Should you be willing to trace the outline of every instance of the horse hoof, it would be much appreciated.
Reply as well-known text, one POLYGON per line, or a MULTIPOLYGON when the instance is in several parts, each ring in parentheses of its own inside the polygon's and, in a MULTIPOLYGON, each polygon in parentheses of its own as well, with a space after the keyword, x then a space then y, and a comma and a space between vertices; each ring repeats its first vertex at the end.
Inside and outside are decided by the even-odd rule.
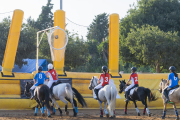
POLYGON ((127 112, 124 113, 127 114, 127 112))
POLYGON ((100 118, 104 117, 102 116, 104 115, 100 115, 100 118))
POLYGON ((140 116, 140 113, 138 113, 138 116, 140 116))
POLYGON ((162 115, 162 119, 165 119, 164 115, 163 117, 162 115))
POLYGON ((116 115, 112 116, 115 118, 116 118, 116 115))
POLYGON ((51 118, 51 115, 48 115, 48 118, 51 118))
POLYGON ((176 120, 179 120, 179 117, 177 116, 176 120))
POLYGON ((111 116, 111 120, 112 119, 115 117, 111 116))
POLYGON ((106 117, 109 118, 109 114, 106 114, 106 117))
POLYGON ((55 112, 52 112, 51 115, 55 115, 55 112))
POLYGON ((66 111, 66 115, 68 116, 69 115, 69 111, 66 111))
POLYGON ((151 114, 148 114, 148 117, 151 117, 151 114))
POLYGON ((44 113, 40 116, 44 117, 46 115, 44 113))
POLYGON ((34 116, 37 116, 37 113, 34 113, 34 116))
POLYGON ((60 116, 62 116, 62 113, 60 113, 60 116))
POLYGON ((77 115, 78 114, 74 114, 73 117, 76 117, 77 115))
POLYGON ((145 115, 145 113, 142 114, 145 115))

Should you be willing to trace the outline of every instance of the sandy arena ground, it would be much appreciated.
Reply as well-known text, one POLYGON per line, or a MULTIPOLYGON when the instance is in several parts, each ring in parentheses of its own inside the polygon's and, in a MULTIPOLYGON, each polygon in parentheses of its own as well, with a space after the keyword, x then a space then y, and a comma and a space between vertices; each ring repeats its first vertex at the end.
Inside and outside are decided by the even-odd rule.
MULTIPOLYGON (((64 112, 62 117, 59 116, 59 112, 57 111, 56 110, 56 114, 51 116, 51 118, 48 118, 47 115, 47 113, 45 117, 42 117, 40 111, 38 111, 38 115, 37 116, 33 116, 34 114, 34 110, 0 110, 0 120, 6 120, 10 119, 17 120, 27 120, 31 119, 42 120, 55 120, 59 119, 66 120, 72 120, 70 119, 77 120, 88 120, 92 119, 94 120, 107 119, 111 119, 105 117, 105 114, 103 118, 99 118, 100 112, 98 109, 79 109, 77 117, 72 117, 73 113, 72 109, 69 109, 69 116, 66 116, 64 112)), ((119 110, 116 110, 116 118, 114 119, 131 120, 161 120, 162 112, 162 110, 156 109, 150 109, 150 111, 152 114, 151 118, 150 116, 149 118, 146 113, 146 115, 141 114, 143 113, 143 110, 141 108, 140 111, 141 116, 137 116, 136 110, 134 109, 129 109, 127 112, 129 113, 126 115, 124 114, 124 110, 120 109, 117 109, 119 110)), ((176 118, 175 113, 173 109, 168 109, 166 113, 166 119, 164 120, 171 120, 176 118)), ((180 113, 180 110, 177 111, 180 113)))

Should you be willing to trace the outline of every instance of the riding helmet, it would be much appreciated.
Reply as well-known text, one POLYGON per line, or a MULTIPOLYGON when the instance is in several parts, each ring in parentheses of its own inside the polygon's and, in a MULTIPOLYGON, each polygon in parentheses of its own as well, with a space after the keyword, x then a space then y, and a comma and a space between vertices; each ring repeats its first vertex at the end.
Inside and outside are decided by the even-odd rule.
POLYGON ((133 72, 137 71, 137 68, 136 67, 132 67, 131 70, 135 71, 133 72))
POLYGON ((43 69, 43 67, 41 66, 39 66, 38 71, 42 71, 43 69))
POLYGON ((53 69, 53 64, 51 63, 48 64, 48 69, 53 69))
POLYGON ((177 69, 173 66, 171 66, 170 65, 169 70, 174 71, 177 69))
POLYGON ((105 73, 107 71, 107 67, 106 66, 102 66, 102 69, 105 73))

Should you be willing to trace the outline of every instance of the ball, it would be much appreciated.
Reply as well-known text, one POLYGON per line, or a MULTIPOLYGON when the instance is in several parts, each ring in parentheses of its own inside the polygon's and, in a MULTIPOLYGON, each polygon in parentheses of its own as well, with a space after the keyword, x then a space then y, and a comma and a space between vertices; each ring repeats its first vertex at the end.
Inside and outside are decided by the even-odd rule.
POLYGON ((58 35, 55 35, 55 39, 58 39, 58 35))

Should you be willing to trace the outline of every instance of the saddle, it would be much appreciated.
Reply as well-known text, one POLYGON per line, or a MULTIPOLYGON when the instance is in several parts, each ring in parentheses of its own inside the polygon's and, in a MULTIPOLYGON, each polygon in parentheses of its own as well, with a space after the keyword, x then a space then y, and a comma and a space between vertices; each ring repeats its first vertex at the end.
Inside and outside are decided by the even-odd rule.
POLYGON ((62 83, 59 79, 58 81, 53 83, 50 89, 54 89, 52 88, 57 85, 62 83))

